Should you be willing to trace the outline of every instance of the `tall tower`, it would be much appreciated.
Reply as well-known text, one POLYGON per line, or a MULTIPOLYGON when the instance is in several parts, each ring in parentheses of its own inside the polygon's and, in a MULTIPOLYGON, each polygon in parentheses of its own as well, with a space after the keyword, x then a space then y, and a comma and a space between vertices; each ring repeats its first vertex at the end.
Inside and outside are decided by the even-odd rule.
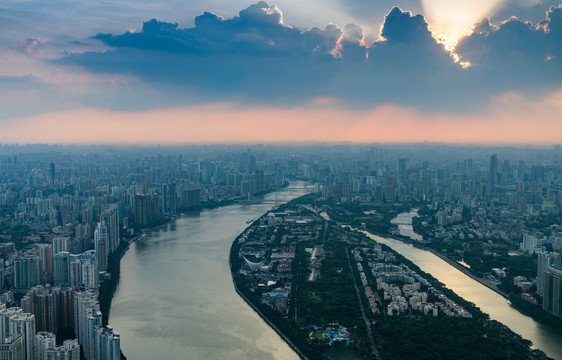
POLYGON ((489 184, 493 187, 498 184, 497 183, 498 165, 497 156, 496 154, 492 154, 490 159, 489 174, 489 184))

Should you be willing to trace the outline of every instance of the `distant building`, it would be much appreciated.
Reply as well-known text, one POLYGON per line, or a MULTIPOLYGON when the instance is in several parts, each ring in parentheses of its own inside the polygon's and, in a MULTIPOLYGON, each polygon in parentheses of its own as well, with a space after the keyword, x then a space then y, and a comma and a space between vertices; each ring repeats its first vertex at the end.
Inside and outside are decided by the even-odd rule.
POLYGON ((520 244, 520 249, 527 252, 531 254, 533 254, 539 250, 538 247, 538 238, 535 236, 528 234, 524 234, 523 236, 523 240, 520 244))

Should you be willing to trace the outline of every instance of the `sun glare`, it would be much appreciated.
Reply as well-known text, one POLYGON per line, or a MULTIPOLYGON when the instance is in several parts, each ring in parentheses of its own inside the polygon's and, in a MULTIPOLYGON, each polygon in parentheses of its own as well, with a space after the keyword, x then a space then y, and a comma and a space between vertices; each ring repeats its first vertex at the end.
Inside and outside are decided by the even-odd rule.
POLYGON ((451 0, 422 0, 422 4, 424 11, 424 15, 428 22, 430 29, 436 34, 443 34, 436 37, 440 42, 444 43, 447 49, 452 51, 461 37, 470 34, 472 25, 485 17, 493 15, 493 14, 504 0, 473 0, 469 1, 451 0))

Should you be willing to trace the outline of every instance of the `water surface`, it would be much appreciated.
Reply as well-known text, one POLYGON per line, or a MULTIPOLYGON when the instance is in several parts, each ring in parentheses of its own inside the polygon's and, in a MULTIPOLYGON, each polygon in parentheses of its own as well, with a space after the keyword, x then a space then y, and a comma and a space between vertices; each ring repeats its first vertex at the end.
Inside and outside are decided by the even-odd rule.
POLYGON ((121 275, 120 282, 112 302, 109 322, 121 335, 121 349, 130 360, 145 359, 299 359, 294 352, 237 294, 234 290, 228 262, 229 251, 233 241, 248 225, 245 221, 262 215, 274 205, 273 200, 286 201, 306 193, 303 182, 296 182, 288 188, 264 197, 265 202, 250 204, 236 204, 220 208, 185 215, 168 224, 149 232, 145 238, 133 243, 121 261, 121 275))

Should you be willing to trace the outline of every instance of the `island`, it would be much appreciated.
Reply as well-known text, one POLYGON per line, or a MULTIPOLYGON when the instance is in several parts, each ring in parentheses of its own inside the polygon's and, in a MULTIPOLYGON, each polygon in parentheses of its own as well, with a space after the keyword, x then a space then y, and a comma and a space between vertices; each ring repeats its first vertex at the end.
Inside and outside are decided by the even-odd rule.
POLYGON ((235 289, 246 302, 304 359, 338 358, 403 359, 548 359, 542 351, 531 349, 531 343, 498 322, 493 320, 473 304, 463 299, 411 262, 385 245, 376 243, 359 231, 330 220, 318 200, 319 194, 309 194, 273 209, 256 220, 234 240, 230 254, 230 263, 235 289))

